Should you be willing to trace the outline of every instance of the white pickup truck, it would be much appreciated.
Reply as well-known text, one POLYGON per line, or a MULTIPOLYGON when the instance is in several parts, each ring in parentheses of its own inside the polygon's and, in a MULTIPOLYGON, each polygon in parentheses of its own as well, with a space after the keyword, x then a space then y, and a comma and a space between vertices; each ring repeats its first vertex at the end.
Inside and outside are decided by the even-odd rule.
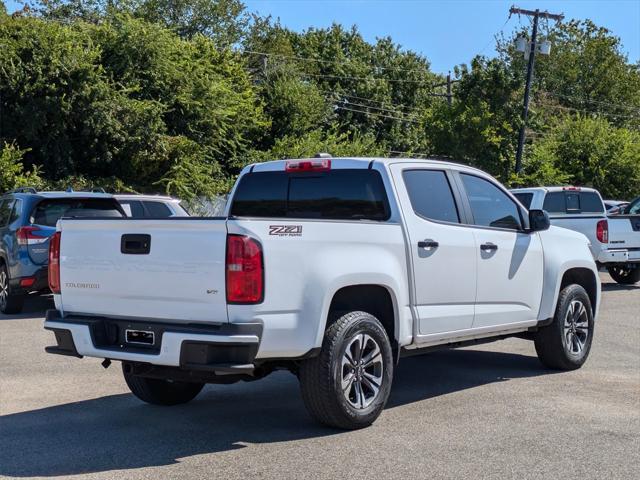
POLYGON ((545 210, 550 215, 550 224, 583 233, 589 240, 592 254, 599 267, 606 267, 613 279, 620 284, 633 284, 640 281, 640 214, 607 215, 603 201, 598 191, 590 188, 569 186, 563 187, 544 187, 515 189, 511 191, 526 208, 545 210))
POLYGON ((60 219, 50 250, 50 283, 57 309, 48 311, 44 327, 54 332, 57 344, 47 348, 48 353, 93 357, 122 361, 124 377, 132 392, 146 403, 169 405, 188 402, 207 384, 259 379, 277 369, 288 369, 299 377, 303 401, 314 418, 328 425, 350 429, 368 426, 378 417, 388 398, 395 366, 400 357, 437 348, 462 346, 515 336, 533 340, 541 362, 552 369, 578 369, 589 355, 600 298, 599 276, 584 235, 550 226, 543 211, 526 211, 504 187, 484 172, 465 166, 433 160, 321 158, 268 162, 245 167, 231 193, 225 217, 157 219, 60 219))

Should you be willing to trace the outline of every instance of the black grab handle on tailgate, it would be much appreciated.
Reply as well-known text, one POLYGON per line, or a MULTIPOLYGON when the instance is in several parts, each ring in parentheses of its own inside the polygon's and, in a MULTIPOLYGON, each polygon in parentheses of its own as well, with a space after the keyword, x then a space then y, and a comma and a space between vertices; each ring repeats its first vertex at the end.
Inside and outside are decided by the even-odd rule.
POLYGON ((121 238, 121 253, 126 254, 146 255, 150 253, 151 236, 147 234, 124 234, 121 238))

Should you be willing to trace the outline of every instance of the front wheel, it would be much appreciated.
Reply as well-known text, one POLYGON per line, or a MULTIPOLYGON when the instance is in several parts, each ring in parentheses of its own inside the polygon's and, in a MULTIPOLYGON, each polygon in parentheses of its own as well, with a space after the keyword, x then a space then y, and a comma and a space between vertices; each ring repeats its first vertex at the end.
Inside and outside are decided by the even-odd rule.
POLYGON ((307 409, 314 418, 325 425, 345 429, 357 429, 371 425, 379 416, 387 401, 393 376, 393 356, 389 340, 385 330, 375 317, 365 312, 355 311, 342 316, 326 330, 320 355, 302 362, 299 374, 302 396, 307 409))
POLYGON ((625 285, 631 285, 637 283, 640 279, 640 266, 636 266, 636 268, 625 266, 608 266, 607 269, 610 275, 617 283, 625 285))
POLYGON ((144 402, 156 405, 171 406, 186 403, 195 398, 203 388, 204 384, 202 383, 180 382, 160 379, 141 377, 128 372, 126 367, 123 362, 123 373, 125 381, 133 394, 144 402))
POLYGON ((551 324, 542 328, 536 333, 534 338, 536 351, 540 360, 546 367, 561 370, 572 370, 580 368, 585 362, 588 357, 593 339, 594 325, 592 306, 588 294, 581 285, 573 284, 564 288, 560 293, 554 318, 551 324))

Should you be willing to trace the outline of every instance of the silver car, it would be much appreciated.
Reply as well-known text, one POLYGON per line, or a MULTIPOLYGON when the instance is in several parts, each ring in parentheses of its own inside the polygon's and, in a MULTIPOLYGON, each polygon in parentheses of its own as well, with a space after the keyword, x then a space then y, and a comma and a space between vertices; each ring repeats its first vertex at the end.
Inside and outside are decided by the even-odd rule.
POLYGON ((180 200, 169 196, 151 195, 123 194, 113 195, 122 207, 128 217, 139 218, 158 218, 181 217, 189 216, 189 214, 180 204, 180 200))

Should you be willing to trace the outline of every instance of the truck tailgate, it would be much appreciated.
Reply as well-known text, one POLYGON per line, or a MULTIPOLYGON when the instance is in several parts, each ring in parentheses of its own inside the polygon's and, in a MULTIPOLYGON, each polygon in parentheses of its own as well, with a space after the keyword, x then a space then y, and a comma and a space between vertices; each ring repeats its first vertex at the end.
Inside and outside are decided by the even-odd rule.
POLYGON ((178 218, 164 220, 116 219, 62 219, 58 227, 61 232, 60 271, 61 291, 60 306, 65 313, 80 313, 100 316, 140 318, 189 323, 227 323, 225 282, 226 219, 200 219, 178 218))
POLYGON ((640 215, 612 215, 608 217, 609 225, 609 248, 640 249, 640 215))

